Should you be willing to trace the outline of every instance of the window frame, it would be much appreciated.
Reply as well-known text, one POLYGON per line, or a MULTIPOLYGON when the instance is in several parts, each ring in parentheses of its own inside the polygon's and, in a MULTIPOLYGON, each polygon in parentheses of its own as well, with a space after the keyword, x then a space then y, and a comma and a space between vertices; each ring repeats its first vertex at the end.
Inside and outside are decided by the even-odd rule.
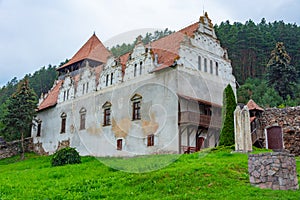
POLYGON ((133 122, 135 120, 141 120, 141 110, 142 96, 138 94, 136 94, 131 98, 132 104, 132 118, 133 122))
POLYGON ((112 104, 111 103, 107 101, 106 103, 105 101, 105 105, 104 103, 102 107, 103 111, 103 121, 102 125, 104 126, 108 126, 111 125, 111 108, 112 104))
POLYGON ((86 120, 86 109, 85 108, 81 108, 79 114, 80 112, 80 126, 79 130, 85 130, 86 120))
POLYGON ((204 72, 207 72, 207 58, 204 58, 204 72))
POLYGON ((122 151, 123 145, 123 139, 119 138, 121 139, 117 139, 117 149, 118 151, 122 151))
POLYGON ((61 128, 60 132, 61 134, 66 133, 66 120, 67 116, 66 113, 63 112, 61 115, 61 128))
POLYGON ((154 134, 151 134, 147 136, 147 147, 154 146, 154 134))
POLYGON ((38 120, 37 124, 38 122, 37 127, 37 133, 36 137, 41 137, 41 126, 42 122, 43 121, 39 120, 38 120))
POLYGON ((201 56, 198 56, 198 70, 201 71, 201 56))

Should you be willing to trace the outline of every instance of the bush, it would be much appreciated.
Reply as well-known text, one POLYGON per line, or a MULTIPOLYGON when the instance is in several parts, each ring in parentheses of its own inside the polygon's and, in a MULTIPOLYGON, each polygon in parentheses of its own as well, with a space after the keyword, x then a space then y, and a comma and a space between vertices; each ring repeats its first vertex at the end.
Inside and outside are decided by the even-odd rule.
POLYGON ((75 148, 67 147, 56 152, 53 156, 51 160, 51 165, 54 166, 62 166, 68 164, 74 164, 81 163, 81 159, 79 154, 76 150, 75 148))

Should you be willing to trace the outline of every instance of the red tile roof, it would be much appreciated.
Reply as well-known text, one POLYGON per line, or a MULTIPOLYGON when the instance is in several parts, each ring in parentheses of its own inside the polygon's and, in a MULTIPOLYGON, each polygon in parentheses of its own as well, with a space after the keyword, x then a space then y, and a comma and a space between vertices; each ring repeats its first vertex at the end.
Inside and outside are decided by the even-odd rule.
POLYGON ((45 109, 56 105, 57 103, 58 96, 59 92, 59 90, 63 82, 61 79, 51 90, 52 91, 49 91, 48 95, 41 103, 38 107, 38 111, 40 111, 45 109))
MULTIPOLYGON (((151 48, 154 55, 157 54, 158 56, 158 64, 161 65, 154 70, 154 71, 158 71, 165 68, 170 67, 178 57, 179 52, 180 44, 183 40, 185 36, 191 37, 196 30, 198 29, 199 23, 200 22, 197 22, 178 31, 162 38, 153 42, 153 43, 147 45, 148 49, 151 44, 151 48)), ((120 56, 120 58, 122 65, 126 65, 126 63, 128 59, 130 53, 123 54, 125 55, 120 56)))
POLYGON ((247 104, 248 109, 251 110, 257 110, 264 111, 264 109, 259 106, 258 106, 251 98, 247 104))
MULTIPOLYGON (((197 22, 179 31, 169 35, 151 43, 151 46, 153 53, 158 55, 158 63, 160 66, 153 71, 158 71, 162 69, 170 67, 178 57, 179 52, 180 44, 183 40, 185 36, 191 37, 198 27, 198 22, 197 22)), ((86 59, 90 59, 106 63, 107 59, 111 54, 100 41, 94 33, 93 35, 80 49, 71 59, 69 62, 57 69, 61 69, 82 60, 86 59)), ((62 81, 59 81, 49 93, 43 102, 39 105, 38 110, 40 111, 45 109, 56 105, 58 97, 59 91, 62 81)), ((127 53, 119 57, 122 65, 122 71, 124 76, 127 61, 129 57, 130 53, 127 53)), ((194 99, 195 100, 208 104, 210 103, 199 99, 194 99)), ((96 73, 100 73, 102 69, 102 66, 96 70, 96 73)), ((216 106, 220 107, 222 106, 216 104, 212 106, 216 106)), ((80 76, 74 77, 76 80, 80 76)))
POLYGON ((153 53, 158 55, 158 64, 160 64, 160 66, 153 71, 157 71, 168 67, 171 66, 178 57, 179 56, 179 52, 180 44, 183 40, 185 36, 191 37, 193 34, 198 28, 199 23, 197 22, 181 30, 169 35, 151 43, 151 46, 153 53))
POLYGON ((89 59, 102 62, 102 63, 106 63, 107 59, 111 54, 111 52, 106 49, 106 48, 94 33, 89 39, 79 50, 69 61, 69 62, 58 68, 59 69, 65 68, 66 67, 79 61, 81 61, 85 59, 89 59))

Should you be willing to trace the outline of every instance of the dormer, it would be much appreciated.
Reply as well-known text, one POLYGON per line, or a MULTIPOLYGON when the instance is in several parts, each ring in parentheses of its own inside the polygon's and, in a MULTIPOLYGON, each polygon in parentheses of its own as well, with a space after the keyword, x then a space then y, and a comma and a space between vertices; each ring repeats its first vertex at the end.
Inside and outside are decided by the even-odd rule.
POLYGON ((124 81, 131 79, 150 72, 153 68, 153 59, 151 53, 151 45, 145 46, 142 41, 142 36, 138 36, 136 45, 135 46, 126 63, 126 67, 125 72, 124 81))
POLYGON ((59 93, 58 99, 58 103, 61 103, 67 101, 71 99, 74 99, 75 95, 75 91, 74 82, 73 78, 68 74, 65 78, 65 79, 60 88, 59 93))
POLYGON ((122 65, 119 59, 115 59, 112 55, 107 61, 101 74, 100 75, 99 85, 98 88, 100 89, 108 87, 122 82, 122 65))
POLYGON ((82 70, 80 77, 77 83, 76 92, 76 97, 82 96, 88 93, 92 92, 96 90, 96 77, 95 72, 91 66, 90 67, 88 61, 86 65, 82 70))

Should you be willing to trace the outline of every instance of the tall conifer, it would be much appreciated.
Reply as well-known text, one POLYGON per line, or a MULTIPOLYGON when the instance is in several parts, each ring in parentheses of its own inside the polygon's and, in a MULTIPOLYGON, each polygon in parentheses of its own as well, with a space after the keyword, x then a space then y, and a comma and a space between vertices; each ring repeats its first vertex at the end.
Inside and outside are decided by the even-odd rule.
POLYGON ((229 83, 225 89, 224 88, 223 99, 222 118, 222 127, 220 135, 219 145, 230 146, 234 144, 235 143, 234 138, 234 111, 236 107, 236 101, 234 93, 232 88, 230 84, 229 83))

